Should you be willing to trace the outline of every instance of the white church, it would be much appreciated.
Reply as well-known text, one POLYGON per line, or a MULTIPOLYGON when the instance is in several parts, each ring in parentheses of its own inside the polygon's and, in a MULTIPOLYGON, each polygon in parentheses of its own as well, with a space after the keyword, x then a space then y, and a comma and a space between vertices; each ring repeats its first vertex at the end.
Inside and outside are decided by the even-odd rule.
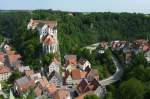
POLYGON ((50 21, 36 20, 30 19, 30 21, 27 26, 27 29, 33 29, 31 30, 37 29, 39 32, 40 37, 40 41, 42 44, 43 48, 43 52, 46 53, 54 53, 58 51, 58 46, 57 31, 57 21, 50 21))

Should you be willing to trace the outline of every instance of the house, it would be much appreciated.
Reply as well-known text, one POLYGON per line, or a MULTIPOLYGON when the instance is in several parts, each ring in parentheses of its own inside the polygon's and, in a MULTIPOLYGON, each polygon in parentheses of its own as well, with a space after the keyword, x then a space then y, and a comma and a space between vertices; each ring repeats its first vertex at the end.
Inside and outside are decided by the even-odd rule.
POLYGON ((72 70, 76 69, 76 67, 71 65, 67 65, 66 69, 64 69, 70 73, 72 72, 72 70))
POLYGON ((76 67, 77 63, 77 56, 75 55, 65 55, 64 57, 66 64, 66 66, 71 65, 76 67))
POLYGON ((44 36, 41 38, 41 42, 43 46, 43 51, 47 53, 53 53, 57 52, 58 48, 58 43, 55 38, 51 35, 47 34, 49 35, 44 36))
POLYGON ((53 83, 51 83, 47 86, 48 96, 52 97, 50 96, 54 96, 54 95, 57 91, 57 86, 53 83))
POLYGON ((14 86, 15 90, 19 92, 20 93, 21 93, 26 91, 32 87, 36 86, 35 85, 34 81, 26 76, 22 77, 16 80, 14 86))
POLYGON ((69 76, 65 78, 67 79, 63 79, 65 80, 65 86, 67 83, 68 87, 73 87, 71 86, 75 83, 74 82, 71 76, 72 75, 67 75, 69 76))
POLYGON ((29 77, 34 74, 34 71, 32 70, 25 70, 25 74, 28 78, 29 77))
POLYGON ((80 80, 84 78, 86 78, 87 72, 79 70, 80 69, 76 69, 72 70, 72 72, 66 75, 64 81, 65 79, 65 84, 69 85, 71 88, 70 84, 71 85, 79 84, 80 80))
MULTIPOLYGON (((38 28, 39 25, 39 28, 41 24, 44 24, 49 25, 50 28, 53 28, 57 26, 57 21, 50 21, 36 20, 30 19, 30 21, 27 26, 27 29, 34 29, 38 28)), ((44 32, 44 31, 43 30, 43 32, 44 32)))
POLYGON ((60 72, 59 67, 60 69, 60 62, 56 59, 54 58, 52 62, 49 66, 49 74, 50 74, 54 71, 58 72, 59 73, 60 72))
POLYGON ((30 78, 35 81, 35 83, 39 82, 42 78, 41 73, 35 73, 31 75, 30 74, 30 78))
POLYGON ((99 43, 98 49, 98 53, 102 54, 106 52, 104 51, 107 50, 109 46, 108 43, 108 42, 103 41, 99 43))
POLYGON ((90 82, 89 83, 86 79, 82 79, 78 86, 77 85, 77 89, 81 95, 82 94, 90 91, 95 91, 100 85, 98 81, 94 79, 90 82))
POLYGON ((150 49, 146 51, 145 51, 144 55, 148 63, 150 63, 150 49))
POLYGON ((4 62, 4 58, 5 54, 2 52, 0 52, 0 62, 4 63, 2 62, 4 62))
POLYGON ((133 51, 129 50, 124 53, 125 59, 125 63, 128 64, 131 62, 132 58, 132 52, 133 51))
POLYGON ((34 90, 35 96, 38 97, 42 95, 42 90, 38 85, 34 90))
POLYGON ((61 89, 57 91, 53 98, 54 99, 71 99, 70 92, 64 89, 61 89))
POLYGON ((71 75, 74 80, 80 80, 81 79, 80 70, 78 69, 74 69, 73 71, 72 69, 71 75))
POLYGON ((42 77, 42 78, 39 82, 39 87, 44 90, 45 90, 47 86, 49 83, 47 79, 45 78, 47 77, 42 77))
POLYGON ((5 44, 4 47, 4 51, 10 51, 12 48, 7 44, 5 44))
POLYGON ((57 27, 56 29, 57 25, 57 21, 49 21, 35 20, 31 19, 27 26, 27 29, 37 29, 39 31, 40 39, 41 44, 42 42, 43 48, 43 52, 48 53, 54 53, 58 51, 58 46, 57 31, 57 27))
POLYGON ((86 79, 82 79, 78 86, 77 87, 77 91, 78 89, 79 93, 84 93, 90 91, 90 88, 88 86, 88 81, 86 79))
POLYGON ((91 68, 91 64, 87 59, 81 58, 80 58, 78 62, 78 65, 81 70, 86 71, 84 70, 88 67, 91 68))
POLYGON ((18 68, 19 72, 23 73, 23 72, 31 70, 30 69, 30 67, 28 66, 19 66, 18 68))
POLYGON ((10 66, 15 68, 17 64, 19 64, 20 63, 21 55, 16 53, 15 51, 8 51, 6 52, 7 54, 8 60, 6 64, 10 65, 10 66))
POLYGON ((7 80, 10 76, 12 73, 11 69, 9 67, 5 66, 0 66, 0 81, 7 80))
POLYGON ((55 71, 54 71, 49 75, 48 80, 49 78, 49 83, 54 83, 57 87, 61 87, 62 85, 62 78, 60 74, 55 71))
POLYGON ((99 75, 98 70, 94 69, 92 69, 87 75, 87 80, 89 81, 93 81, 91 80, 96 79, 98 82, 99 78, 99 75))

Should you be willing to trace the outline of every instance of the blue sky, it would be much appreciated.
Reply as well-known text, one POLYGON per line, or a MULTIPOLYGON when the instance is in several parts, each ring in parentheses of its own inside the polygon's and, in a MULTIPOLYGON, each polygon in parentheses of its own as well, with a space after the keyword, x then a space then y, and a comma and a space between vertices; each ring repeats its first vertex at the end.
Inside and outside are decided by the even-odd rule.
POLYGON ((107 11, 114 12, 132 12, 143 13, 150 14, 150 0, 0 0, 0 9, 9 10, 18 10, 41 9, 52 9, 57 10, 70 11, 87 12, 109 12, 107 11))

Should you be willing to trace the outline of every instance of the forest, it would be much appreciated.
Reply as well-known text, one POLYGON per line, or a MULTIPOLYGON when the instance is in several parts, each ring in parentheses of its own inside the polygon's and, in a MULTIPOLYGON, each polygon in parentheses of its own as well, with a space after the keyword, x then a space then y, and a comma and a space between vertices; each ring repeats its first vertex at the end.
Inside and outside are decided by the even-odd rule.
MULTIPOLYGON (((32 68, 38 70, 42 64, 38 61, 42 58, 45 62, 49 61, 48 59, 50 55, 46 56, 46 55, 42 56, 41 45, 39 41, 38 31, 33 31, 27 30, 27 25, 31 18, 35 19, 44 20, 57 20, 58 24, 58 30, 59 46, 62 58, 66 54, 77 54, 78 56, 87 55, 86 52, 82 54, 80 48, 100 41, 123 40, 133 40, 141 38, 145 38, 150 37, 150 15, 146 15, 138 13, 119 13, 103 12, 88 13, 70 12, 66 12, 47 10, 36 10, 32 11, 0 11, 0 42, 4 41, 12 45, 15 50, 22 55, 22 59, 25 65, 29 65, 32 68)), ((141 54, 134 58, 133 62, 130 64, 129 68, 125 68, 126 73, 120 81, 116 84, 108 86, 108 90, 107 99, 147 99, 150 95, 150 81, 149 83, 150 75, 150 67, 145 61, 141 54), (130 90, 129 94, 125 94, 129 92, 130 90), (143 59, 143 61, 139 60, 143 59)), ((94 61, 93 57, 89 56, 90 59, 94 61)))

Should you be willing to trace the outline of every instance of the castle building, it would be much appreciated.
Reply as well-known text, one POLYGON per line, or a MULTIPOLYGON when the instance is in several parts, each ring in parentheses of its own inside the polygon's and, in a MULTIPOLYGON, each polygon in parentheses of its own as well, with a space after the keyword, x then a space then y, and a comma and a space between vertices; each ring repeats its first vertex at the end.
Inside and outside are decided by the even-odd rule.
POLYGON ((57 31, 57 21, 49 21, 35 20, 31 19, 27 26, 27 29, 31 29, 33 30, 37 29, 39 32, 40 37, 40 41, 42 44, 43 48, 43 52, 46 53, 54 53, 58 51, 58 46, 57 31))

